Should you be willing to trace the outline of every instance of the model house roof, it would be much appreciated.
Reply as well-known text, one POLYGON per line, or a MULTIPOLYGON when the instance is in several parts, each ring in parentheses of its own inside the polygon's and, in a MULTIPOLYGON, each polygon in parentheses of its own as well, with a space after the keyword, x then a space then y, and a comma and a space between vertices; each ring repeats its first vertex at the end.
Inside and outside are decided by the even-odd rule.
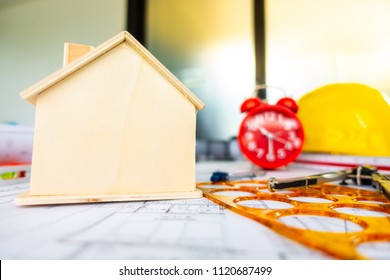
POLYGON ((196 96, 182 83, 164 66, 144 47, 132 36, 127 31, 123 31, 81 57, 50 75, 22 92, 21 96, 30 103, 35 105, 37 96, 44 91, 86 65, 125 41, 134 49, 172 84, 179 90, 179 92, 195 106, 196 110, 201 110, 204 106, 203 102, 196 96))

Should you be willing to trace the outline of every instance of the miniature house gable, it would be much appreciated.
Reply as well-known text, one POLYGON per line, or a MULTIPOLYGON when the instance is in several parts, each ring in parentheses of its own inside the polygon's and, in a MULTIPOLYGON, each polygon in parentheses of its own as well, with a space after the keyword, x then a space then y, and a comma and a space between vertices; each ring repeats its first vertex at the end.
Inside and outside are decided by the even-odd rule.
POLYGON ((204 107, 203 103, 196 97, 127 32, 123 32, 107 42, 82 56, 39 83, 22 93, 23 98, 36 105, 35 133, 30 191, 15 200, 17 204, 73 203, 80 202, 138 200, 168 198, 200 197, 201 193, 195 189, 195 144, 196 112, 204 107))

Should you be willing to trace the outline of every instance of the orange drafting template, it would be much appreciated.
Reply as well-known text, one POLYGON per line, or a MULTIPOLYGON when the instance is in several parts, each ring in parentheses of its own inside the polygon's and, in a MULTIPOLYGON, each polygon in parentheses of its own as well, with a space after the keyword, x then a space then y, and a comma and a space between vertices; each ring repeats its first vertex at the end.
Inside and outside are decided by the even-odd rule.
POLYGON ((284 236, 339 259, 368 259, 372 257, 364 255, 358 250, 366 245, 372 245, 390 242, 390 204, 384 195, 372 188, 367 187, 342 186, 327 184, 316 185, 309 188, 305 187, 292 188, 275 192, 270 192, 267 187, 267 180, 242 180, 238 181, 219 182, 214 184, 209 182, 199 183, 197 187, 202 190, 206 198, 237 213, 252 219, 266 226, 276 232, 284 236), (306 225, 311 223, 311 227, 306 225))

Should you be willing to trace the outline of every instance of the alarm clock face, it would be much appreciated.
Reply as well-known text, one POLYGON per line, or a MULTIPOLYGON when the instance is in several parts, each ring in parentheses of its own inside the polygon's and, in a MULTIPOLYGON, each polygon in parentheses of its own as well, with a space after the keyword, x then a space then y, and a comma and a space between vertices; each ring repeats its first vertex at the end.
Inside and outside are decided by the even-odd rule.
POLYGON ((280 106, 263 105, 249 112, 249 113, 242 122, 238 136, 238 140, 241 150, 248 159, 260 167, 267 169, 273 169, 287 164, 295 159, 301 153, 304 137, 302 125, 296 115, 288 109, 280 106))

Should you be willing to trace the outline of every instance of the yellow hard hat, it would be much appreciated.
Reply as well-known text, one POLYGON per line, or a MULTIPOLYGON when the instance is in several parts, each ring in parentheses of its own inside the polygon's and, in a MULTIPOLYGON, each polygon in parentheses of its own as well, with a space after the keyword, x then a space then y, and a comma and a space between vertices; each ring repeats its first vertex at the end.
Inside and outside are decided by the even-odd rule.
POLYGON ((298 100, 299 111, 298 116, 302 123, 305 133, 305 139, 303 151, 310 152, 323 152, 337 154, 346 154, 372 156, 390 156, 390 106, 384 95, 376 89, 360 84, 349 83, 347 84, 333 84, 322 87, 308 93, 298 100))

